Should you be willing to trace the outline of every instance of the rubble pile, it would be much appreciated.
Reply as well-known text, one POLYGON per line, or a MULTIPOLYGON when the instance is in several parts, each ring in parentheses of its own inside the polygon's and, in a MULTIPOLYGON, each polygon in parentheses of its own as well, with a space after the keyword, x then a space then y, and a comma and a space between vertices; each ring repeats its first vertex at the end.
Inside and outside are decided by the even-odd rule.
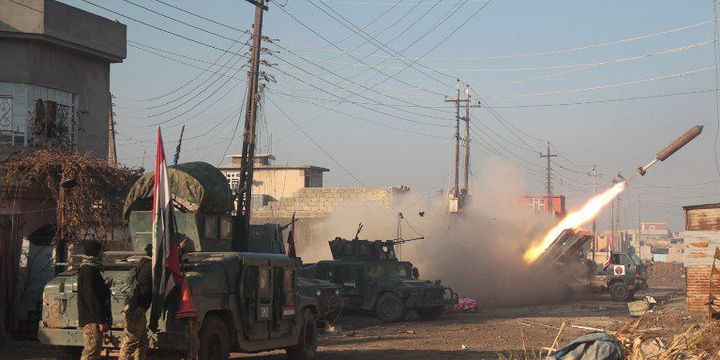
POLYGON ((703 324, 694 324, 690 326, 682 333, 675 335, 671 341, 665 341, 660 337, 652 336, 653 331, 658 331, 643 317, 635 321, 627 322, 614 336, 622 343, 625 353, 625 358, 629 360, 661 360, 680 359, 697 360, 716 359, 720 358, 720 324, 710 321, 703 324))

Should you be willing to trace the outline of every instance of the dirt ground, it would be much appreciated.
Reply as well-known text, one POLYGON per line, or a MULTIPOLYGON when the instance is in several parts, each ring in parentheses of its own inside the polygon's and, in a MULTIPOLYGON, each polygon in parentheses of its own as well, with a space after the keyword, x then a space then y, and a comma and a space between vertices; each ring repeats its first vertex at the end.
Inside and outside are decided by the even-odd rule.
MULTIPOLYGON (((607 298, 596 295, 566 303, 507 308, 487 309, 472 313, 451 313, 436 321, 420 321, 409 315, 409 320, 401 323, 385 325, 374 319, 357 315, 345 315, 338 320, 342 330, 334 334, 324 334, 320 340, 319 359, 368 360, 380 359, 409 360, 471 359, 497 359, 499 355, 511 352, 522 353, 523 339, 527 349, 538 349, 551 345, 561 326, 565 324, 558 343, 563 344, 588 332, 572 326, 580 326, 610 330, 616 329, 628 319, 627 303, 611 301, 607 298)), ((643 320, 648 322, 649 335, 670 337, 683 331, 690 325, 701 320, 703 315, 686 312, 684 295, 680 290, 652 289, 636 296, 651 295, 658 299, 658 307, 643 320)), ((39 360, 52 359, 54 350, 31 341, 10 343, 7 347, 8 352, 1 358, 16 360, 25 359, 39 360)), ((233 354, 233 358, 242 359, 285 360, 284 351, 257 354, 233 354)))

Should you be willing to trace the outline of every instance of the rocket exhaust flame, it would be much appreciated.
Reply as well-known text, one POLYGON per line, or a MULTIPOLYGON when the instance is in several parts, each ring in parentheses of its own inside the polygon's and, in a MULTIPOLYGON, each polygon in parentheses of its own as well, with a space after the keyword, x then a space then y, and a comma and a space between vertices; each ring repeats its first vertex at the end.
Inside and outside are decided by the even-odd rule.
POLYGON ((602 209, 616 198, 626 187, 626 182, 620 182, 615 185, 604 192, 595 196, 589 200, 578 210, 570 213, 565 217, 546 234, 543 239, 535 244, 524 253, 523 257, 526 263, 531 264, 540 257, 560 234, 564 229, 575 229, 590 221, 598 215, 602 209))

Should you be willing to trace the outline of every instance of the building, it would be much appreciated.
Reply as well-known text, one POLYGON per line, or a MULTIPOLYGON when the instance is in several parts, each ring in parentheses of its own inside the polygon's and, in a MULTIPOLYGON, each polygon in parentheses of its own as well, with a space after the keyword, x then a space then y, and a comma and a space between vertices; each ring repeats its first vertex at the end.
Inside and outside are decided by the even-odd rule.
MULTIPOLYGON (((108 158, 108 119, 110 99, 110 64, 122 62, 126 55, 126 26, 116 21, 101 17, 54 0, 0 0, 0 161, 21 150, 31 150, 38 147, 49 148, 63 147, 72 148, 99 158, 108 158)), ((0 234, 15 258, 21 258, 14 309, 10 329, 32 333, 38 322, 42 288, 49 277, 54 277, 54 269, 46 271, 52 252, 64 253, 64 245, 54 239, 56 215, 48 195, 33 189, 4 189, 0 190, 11 195, 0 199, 0 234)))
MULTIPOLYGON (((720 292, 720 273, 715 273, 711 278, 711 270, 716 249, 720 247, 720 229, 718 229, 718 215, 720 215, 720 204, 703 204, 699 205, 684 206, 686 231, 681 232, 680 235, 683 239, 684 248, 683 261, 686 267, 687 279, 686 289, 688 305, 688 310, 693 311, 704 312, 708 310, 708 302, 712 284, 712 289, 716 297, 720 292)), ((720 311, 720 306, 715 306, 715 311, 720 311)))
MULTIPOLYGON (((546 205, 547 201, 547 194, 529 194, 522 197, 526 202, 527 200, 527 205, 536 213, 548 213, 546 205)), ((566 216, 566 210, 565 206, 566 200, 565 196, 559 195, 552 195, 552 209, 555 216, 562 217, 566 216)))
POLYGON ((0 55, 0 104, 0 157, 4 158, 13 148, 51 145, 65 141, 78 150, 103 158, 107 158, 108 146, 108 129, 110 64, 122 62, 126 55, 126 26, 122 24, 52 0, 0 0, 0 55))
POLYGON ((720 231, 720 203, 712 203, 710 204, 706 204, 686 206, 683 207, 685 214, 685 227, 687 231, 720 231))
MULTIPOLYGON (((308 165, 276 165, 271 163, 276 158, 271 154, 255 155, 252 191, 253 195, 257 195, 253 200, 258 202, 259 196, 263 197, 263 205, 266 205, 268 201, 277 201, 284 197, 292 196, 298 193, 299 189, 310 188, 318 188, 323 187, 323 174, 330 169, 308 165)), ((231 155, 231 163, 218 166, 220 170, 227 178, 232 189, 236 188, 239 181, 242 155, 231 155)))

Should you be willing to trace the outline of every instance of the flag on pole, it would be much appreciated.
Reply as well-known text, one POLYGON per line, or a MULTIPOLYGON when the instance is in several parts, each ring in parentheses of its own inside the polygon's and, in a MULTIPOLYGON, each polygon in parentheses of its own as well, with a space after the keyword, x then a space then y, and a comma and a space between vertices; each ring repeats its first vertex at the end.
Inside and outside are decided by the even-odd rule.
POLYGON ((153 248, 152 261, 152 285, 153 299, 150 317, 150 329, 157 330, 158 322, 164 306, 166 297, 174 287, 182 281, 178 244, 176 242, 173 235, 173 209, 170 185, 160 128, 158 126, 155 172, 153 194, 152 227, 152 244, 153 248))
POLYGON ((295 212, 294 212, 291 219, 290 228, 288 235, 288 255, 292 257, 296 257, 295 239, 295 212))
POLYGON ((607 249, 606 250, 607 256, 606 260, 603 265, 604 269, 605 269, 612 263, 611 259, 612 253, 612 237, 608 237, 607 249))

